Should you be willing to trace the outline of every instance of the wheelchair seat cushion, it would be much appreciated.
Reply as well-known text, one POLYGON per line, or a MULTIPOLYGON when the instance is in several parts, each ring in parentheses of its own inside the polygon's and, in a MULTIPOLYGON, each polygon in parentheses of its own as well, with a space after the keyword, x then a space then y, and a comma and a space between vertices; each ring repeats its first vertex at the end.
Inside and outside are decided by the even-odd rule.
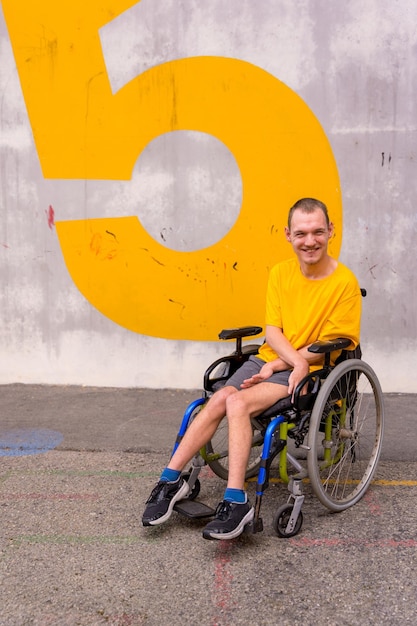
POLYGON ((315 400, 317 396, 316 392, 298 396, 296 404, 293 404, 291 395, 279 400, 260 415, 257 419, 270 419, 291 410, 304 411, 308 411, 312 409, 315 400))

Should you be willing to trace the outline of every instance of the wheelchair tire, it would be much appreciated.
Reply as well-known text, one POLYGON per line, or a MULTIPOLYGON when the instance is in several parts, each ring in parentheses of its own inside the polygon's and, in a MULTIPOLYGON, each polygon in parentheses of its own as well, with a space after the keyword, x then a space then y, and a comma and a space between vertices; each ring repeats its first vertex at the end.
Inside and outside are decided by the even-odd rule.
POLYGON ((296 535, 300 532, 303 522, 303 516, 301 511, 300 511, 294 527, 292 531, 287 532, 287 526, 291 516, 294 506, 293 504, 288 504, 288 503, 281 506, 277 511, 274 517, 273 522, 273 527, 277 535, 282 538, 288 538, 292 537, 296 535))
MULTIPOLYGON (((207 462, 210 467, 215 474, 224 480, 228 480, 228 424, 227 419, 223 419, 212 439, 206 444, 205 451, 207 462)), ((257 475, 260 466, 263 441, 263 437, 254 420, 252 424, 253 435, 252 444, 248 465, 245 477, 247 479, 257 475)))
POLYGON ((320 389, 312 411, 308 435, 308 471, 313 491, 323 505, 334 512, 345 510, 355 504, 366 492, 373 478, 379 459, 382 445, 384 426, 384 410, 382 390, 375 373, 369 365, 358 359, 342 361, 331 372, 320 389))

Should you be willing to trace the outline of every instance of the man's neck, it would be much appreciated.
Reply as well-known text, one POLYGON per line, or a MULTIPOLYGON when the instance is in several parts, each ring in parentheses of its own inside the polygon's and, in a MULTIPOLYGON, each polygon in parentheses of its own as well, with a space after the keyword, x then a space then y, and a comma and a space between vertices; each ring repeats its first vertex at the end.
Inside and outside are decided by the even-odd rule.
POLYGON ((336 260, 329 256, 327 256, 318 263, 309 265, 310 264, 300 264, 300 268, 303 275, 310 280, 319 280, 327 277, 332 274, 335 270, 338 264, 336 260))

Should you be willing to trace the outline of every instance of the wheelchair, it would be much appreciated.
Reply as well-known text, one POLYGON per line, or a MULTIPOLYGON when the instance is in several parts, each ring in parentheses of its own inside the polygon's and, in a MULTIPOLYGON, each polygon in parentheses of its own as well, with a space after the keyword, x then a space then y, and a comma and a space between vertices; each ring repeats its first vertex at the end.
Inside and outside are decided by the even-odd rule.
MULTIPOLYGON (((375 474, 382 446, 384 426, 384 407, 381 387, 373 369, 361 359, 360 345, 353 351, 346 350, 351 340, 342 337, 333 341, 318 341, 308 348, 312 352, 325 355, 322 368, 311 372, 298 384, 293 397, 281 399, 261 415, 251 420, 253 435, 250 458, 246 473, 246 480, 257 478, 254 521, 245 527, 245 533, 256 533, 263 530, 263 521, 260 514, 263 495, 270 483, 271 465, 276 458, 280 481, 288 485, 289 496, 286 503, 278 508, 273 519, 273 529, 280 538, 294 537, 300 530, 303 522, 302 506, 304 501, 303 483, 309 482, 314 494, 324 506, 332 512, 340 512, 352 506, 360 500, 366 492, 375 474), (331 354, 336 351, 340 353, 333 367, 331 364, 331 354)), ((243 339, 260 334, 263 330, 258 325, 222 330, 219 339, 236 341, 235 350, 211 364, 204 374, 204 395, 192 402, 185 411, 172 453, 176 450, 189 425, 213 393, 220 388, 238 367, 252 355, 257 354, 260 344, 241 345, 243 339)), ((174 510, 188 518, 203 518, 213 516, 216 511, 197 499, 201 487, 198 475, 206 464, 220 478, 228 480, 228 439, 227 418, 224 418, 212 439, 199 452, 192 461, 190 469, 182 474, 191 486, 189 496, 175 505, 174 510)))

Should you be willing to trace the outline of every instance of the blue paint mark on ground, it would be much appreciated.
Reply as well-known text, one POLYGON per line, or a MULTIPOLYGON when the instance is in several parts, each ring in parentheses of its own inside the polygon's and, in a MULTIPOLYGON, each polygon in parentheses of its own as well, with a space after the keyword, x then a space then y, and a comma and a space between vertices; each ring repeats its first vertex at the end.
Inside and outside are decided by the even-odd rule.
POLYGON ((20 456, 44 453, 57 447, 62 441, 64 437, 61 433, 53 430, 45 429, 26 429, 20 428, 9 430, 4 432, 0 432, 0 456, 20 456))

